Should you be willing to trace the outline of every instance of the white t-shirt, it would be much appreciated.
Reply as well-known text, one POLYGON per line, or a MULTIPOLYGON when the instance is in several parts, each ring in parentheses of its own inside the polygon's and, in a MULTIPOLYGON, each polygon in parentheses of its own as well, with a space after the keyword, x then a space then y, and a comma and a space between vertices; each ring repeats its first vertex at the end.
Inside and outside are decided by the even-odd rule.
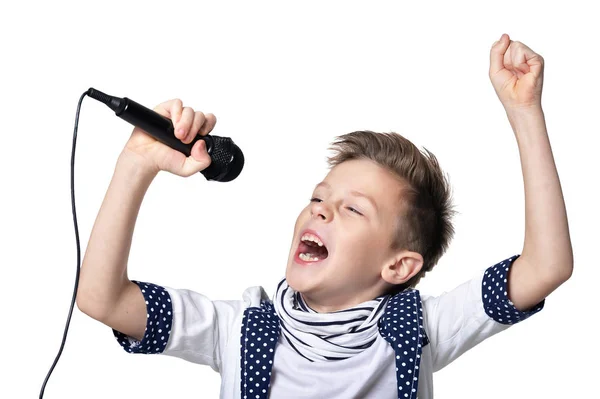
MULTIPOLYGON (((202 294, 188 290, 157 286, 152 284, 136 282, 145 296, 148 310, 148 323, 145 336, 141 342, 114 330, 116 338, 126 351, 134 353, 158 353, 181 358, 197 364, 208 365, 222 376, 220 399, 240 399, 240 344, 242 316, 246 307, 260 307, 260 300, 270 300, 261 286, 249 287, 244 291, 240 300, 211 300, 202 294)), ((328 362, 308 362, 294 351, 280 333, 274 357, 269 398, 324 398, 397 399, 395 354, 390 344, 380 336, 368 349, 347 359, 328 362)), ((520 312, 508 301, 505 309, 497 306, 497 316, 492 315, 496 310, 488 308, 487 314, 483 303, 488 294, 506 296, 506 292, 494 292, 499 288, 482 285, 484 274, 483 270, 476 277, 437 297, 422 296, 424 327, 430 342, 423 347, 419 371, 418 398, 423 399, 433 398, 432 374, 450 363, 478 343, 510 326, 494 320, 502 317, 523 320, 543 308, 544 300, 529 312, 520 312)), ((485 273, 493 273, 500 283, 506 285, 507 271, 489 268, 485 273)))

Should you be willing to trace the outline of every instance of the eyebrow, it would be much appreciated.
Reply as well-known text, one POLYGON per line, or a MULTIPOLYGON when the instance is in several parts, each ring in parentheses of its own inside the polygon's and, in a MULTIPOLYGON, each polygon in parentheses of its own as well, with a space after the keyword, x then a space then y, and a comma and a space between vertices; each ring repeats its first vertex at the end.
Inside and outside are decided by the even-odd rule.
MULTIPOLYGON (((371 204, 375 209, 378 213, 379 209, 374 199, 370 196, 359 191, 355 190, 351 190, 350 193, 351 194, 355 196, 364 198, 371 203, 371 204)), ((331 187, 328 183, 324 182, 320 182, 315 186, 315 190, 321 186, 326 188, 331 189, 331 187)))

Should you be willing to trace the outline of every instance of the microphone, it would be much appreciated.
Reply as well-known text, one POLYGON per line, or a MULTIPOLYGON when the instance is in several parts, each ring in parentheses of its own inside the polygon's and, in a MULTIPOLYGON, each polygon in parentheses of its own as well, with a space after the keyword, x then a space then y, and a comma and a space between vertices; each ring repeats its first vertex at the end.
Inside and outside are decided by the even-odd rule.
POLYGON ((233 180, 240 174, 244 164, 244 157, 240 148, 228 137, 206 135, 206 136, 197 135, 191 143, 185 144, 175 136, 174 127, 171 120, 150 109, 149 109, 126 97, 122 98, 108 95, 91 87, 86 93, 91 97, 105 104, 114 111, 116 115, 133 125, 142 129, 157 140, 189 157, 193 146, 198 140, 204 140, 207 151, 211 158, 211 164, 201 172, 207 180, 226 182, 233 180))

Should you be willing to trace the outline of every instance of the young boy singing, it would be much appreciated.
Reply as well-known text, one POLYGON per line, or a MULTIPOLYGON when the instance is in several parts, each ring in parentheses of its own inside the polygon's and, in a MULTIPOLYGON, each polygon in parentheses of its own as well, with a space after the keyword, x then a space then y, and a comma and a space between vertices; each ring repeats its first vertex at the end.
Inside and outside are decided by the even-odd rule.
MULTIPOLYGON (((207 167, 210 162, 203 140, 198 140, 188 158, 136 128, 120 156, 112 180, 94 226, 83 263, 77 301, 80 310, 110 327, 126 352, 170 355, 209 366, 222 375, 221 399, 305 398, 422 399, 433 398, 432 375, 481 341, 542 310, 545 298, 572 275, 573 259, 565 207, 541 106, 544 61, 540 55, 505 34, 491 47, 489 77, 510 121, 519 149, 525 188, 525 241, 521 253, 502 260, 455 289, 436 297, 421 296, 415 285, 436 264, 447 249, 454 233, 449 185, 433 153, 421 151, 399 134, 361 131, 339 136, 333 145, 334 155, 329 158, 330 171, 314 190, 312 198, 297 218, 284 277, 269 298, 262 287, 248 287, 240 300, 212 300, 199 293, 128 280, 126 265, 136 218, 146 191, 160 170, 188 177, 207 167)), ((170 100, 154 109, 174 121, 177 138, 189 144, 197 134, 206 135, 215 127, 215 116, 184 107, 180 100, 170 100)))

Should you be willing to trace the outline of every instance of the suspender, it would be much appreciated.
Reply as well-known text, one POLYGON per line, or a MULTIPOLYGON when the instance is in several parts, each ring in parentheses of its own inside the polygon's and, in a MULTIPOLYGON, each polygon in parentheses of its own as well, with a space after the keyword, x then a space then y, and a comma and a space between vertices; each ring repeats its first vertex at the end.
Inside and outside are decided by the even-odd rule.
MULTIPOLYGON (((422 347, 428 344, 427 337, 423 328, 422 305, 418 290, 411 289, 400 292, 389 299, 385 313, 379 320, 379 331, 381 335, 394 349, 397 372, 398 399, 415 399, 417 394, 419 371, 422 347)), ((248 307, 243 314, 241 333, 241 399, 267 399, 270 386, 270 380, 276 346, 280 332, 280 321, 274 310, 272 302, 263 300, 259 307, 248 307)))

